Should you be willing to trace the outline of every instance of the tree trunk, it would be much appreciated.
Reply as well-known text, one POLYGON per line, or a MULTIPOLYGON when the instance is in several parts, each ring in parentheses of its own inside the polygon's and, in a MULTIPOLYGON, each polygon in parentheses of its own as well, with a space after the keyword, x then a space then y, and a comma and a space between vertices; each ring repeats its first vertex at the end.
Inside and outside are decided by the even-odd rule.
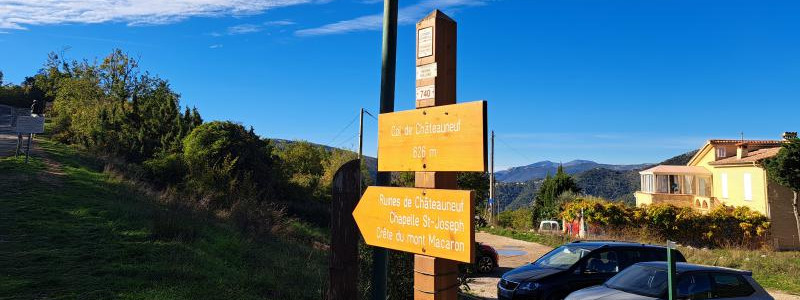
POLYGON ((794 190, 793 191, 793 208, 796 221, 797 230, 798 234, 798 240, 800 243, 800 217, 798 201, 798 191, 794 190))

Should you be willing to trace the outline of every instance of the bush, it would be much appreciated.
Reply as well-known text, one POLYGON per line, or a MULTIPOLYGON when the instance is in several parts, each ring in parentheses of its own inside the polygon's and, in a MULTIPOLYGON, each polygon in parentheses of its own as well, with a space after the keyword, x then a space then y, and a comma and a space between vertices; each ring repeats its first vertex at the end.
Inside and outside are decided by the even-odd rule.
POLYGON ((629 237, 654 241, 672 240, 687 245, 716 247, 727 246, 738 246, 750 248, 758 248, 766 246, 766 238, 769 233, 770 222, 765 216, 746 207, 733 207, 721 206, 706 214, 695 211, 690 208, 659 204, 642 207, 631 207, 618 203, 594 198, 580 200, 565 204, 561 214, 562 218, 568 220, 577 219, 582 211, 591 232, 615 236, 629 237))
POLYGON ((229 122, 217 121, 203 124, 194 129, 183 141, 183 156, 188 172, 188 184, 191 191, 200 197, 200 205, 215 209, 228 209, 237 201, 231 195, 252 182, 258 194, 253 197, 260 199, 273 198, 276 187, 275 159, 268 143, 258 138, 252 130, 246 131, 243 126, 229 122))
POLYGON ((498 225, 505 227, 513 228, 521 230, 527 230, 533 228, 532 219, 533 215, 531 209, 525 208, 514 210, 509 210, 501 212, 498 216, 498 225))
POLYGON ((178 184, 182 182, 187 173, 187 167, 183 160, 182 154, 181 153, 163 155, 144 161, 142 165, 144 169, 146 177, 150 183, 162 188, 166 188, 168 186, 178 184))
POLYGON ((285 232, 289 226, 289 220, 286 215, 284 208, 274 203, 260 202, 251 197, 235 202, 231 210, 231 218, 238 228, 243 232, 253 237, 265 236, 269 234, 274 235, 280 233, 285 232))

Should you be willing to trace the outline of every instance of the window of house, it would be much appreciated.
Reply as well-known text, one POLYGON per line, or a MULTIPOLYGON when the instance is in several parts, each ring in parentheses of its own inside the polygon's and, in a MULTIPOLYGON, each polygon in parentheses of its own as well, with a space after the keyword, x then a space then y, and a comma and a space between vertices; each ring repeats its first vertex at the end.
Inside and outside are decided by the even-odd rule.
POLYGON ((657 180, 656 191, 658 193, 669 193, 669 176, 665 175, 656 175, 656 182, 657 180))
POLYGON ((643 176, 642 174, 642 191, 648 193, 652 193, 654 192, 653 183, 653 175, 648 174, 644 174, 643 176))
POLYGON ((744 182, 744 200, 753 200, 752 189, 752 177, 750 173, 745 173, 743 178, 744 182))
POLYGON ((707 179, 702 177, 701 177, 699 178, 698 179, 698 195, 706 197, 709 196, 707 179))
POLYGON ((716 148, 717 158, 722 158, 726 157, 726 148, 722 147, 718 147, 716 148))
POLYGON ((687 175, 683 178, 685 178, 684 190, 684 194, 695 194, 694 189, 694 176, 690 175, 687 175))
POLYGON ((722 198, 728 199, 729 198, 728 189, 728 175, 727 173, 723 173, 719 176, 721 176, 721 180, 722 198))

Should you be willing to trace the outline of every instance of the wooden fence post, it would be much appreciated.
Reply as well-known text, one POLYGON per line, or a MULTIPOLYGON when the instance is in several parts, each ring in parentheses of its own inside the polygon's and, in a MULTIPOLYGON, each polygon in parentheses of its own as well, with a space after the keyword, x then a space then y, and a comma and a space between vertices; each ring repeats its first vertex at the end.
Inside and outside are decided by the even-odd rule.
POLYGON ((352 214, 361 196, 360 185, 360 161, 356 159, 344 164, 334 175, 332 187, 331 220, 330 275, 328 294, 328 299, 332 300, 347 299, 358 299, 358 285, 359 271, 358 254, 359 232, 352 214))

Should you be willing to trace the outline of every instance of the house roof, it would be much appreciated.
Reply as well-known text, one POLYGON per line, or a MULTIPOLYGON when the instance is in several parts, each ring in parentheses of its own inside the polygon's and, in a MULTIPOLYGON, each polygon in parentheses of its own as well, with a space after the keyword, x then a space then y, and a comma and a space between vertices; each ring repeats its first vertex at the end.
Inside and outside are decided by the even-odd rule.
POLYGON ((652 168, 641 171, 640 174, 661 174, 680 175, 684 174, 703 175, 712 175, 712 173, 706 169, 702 167, 695 166, 675 165, 659 165, 652 168))
POLYGON ((780 140, 739 140, 719 139, 714 139, 707 141, 711 144, 732 144, 734 145, 744 143, 742 144, 755 145, 780 145, 784 142, 780 140))
POLYGON ((754 146, 758 146, 758 148, 768 147, 772 146, 777 147, 783 144, 785 142, 781 140, 757 140, 715 139, 711 139, 706 142, 701 148, 690 160, 686 165, 693 165, 697 164, 697 162, 717 145, 730 145, 745 144, 754 146))
POLYGON ((759 161, 764 159, 774 157, 780 151, 781 147, 770 147, 772 148, 767 148, 755 150, 748 152, 747 156, 740 159, 736 156, 726 158, 711 162, 709 162, 709 165, 718 165, 741 164, 751 164, 759 161))

